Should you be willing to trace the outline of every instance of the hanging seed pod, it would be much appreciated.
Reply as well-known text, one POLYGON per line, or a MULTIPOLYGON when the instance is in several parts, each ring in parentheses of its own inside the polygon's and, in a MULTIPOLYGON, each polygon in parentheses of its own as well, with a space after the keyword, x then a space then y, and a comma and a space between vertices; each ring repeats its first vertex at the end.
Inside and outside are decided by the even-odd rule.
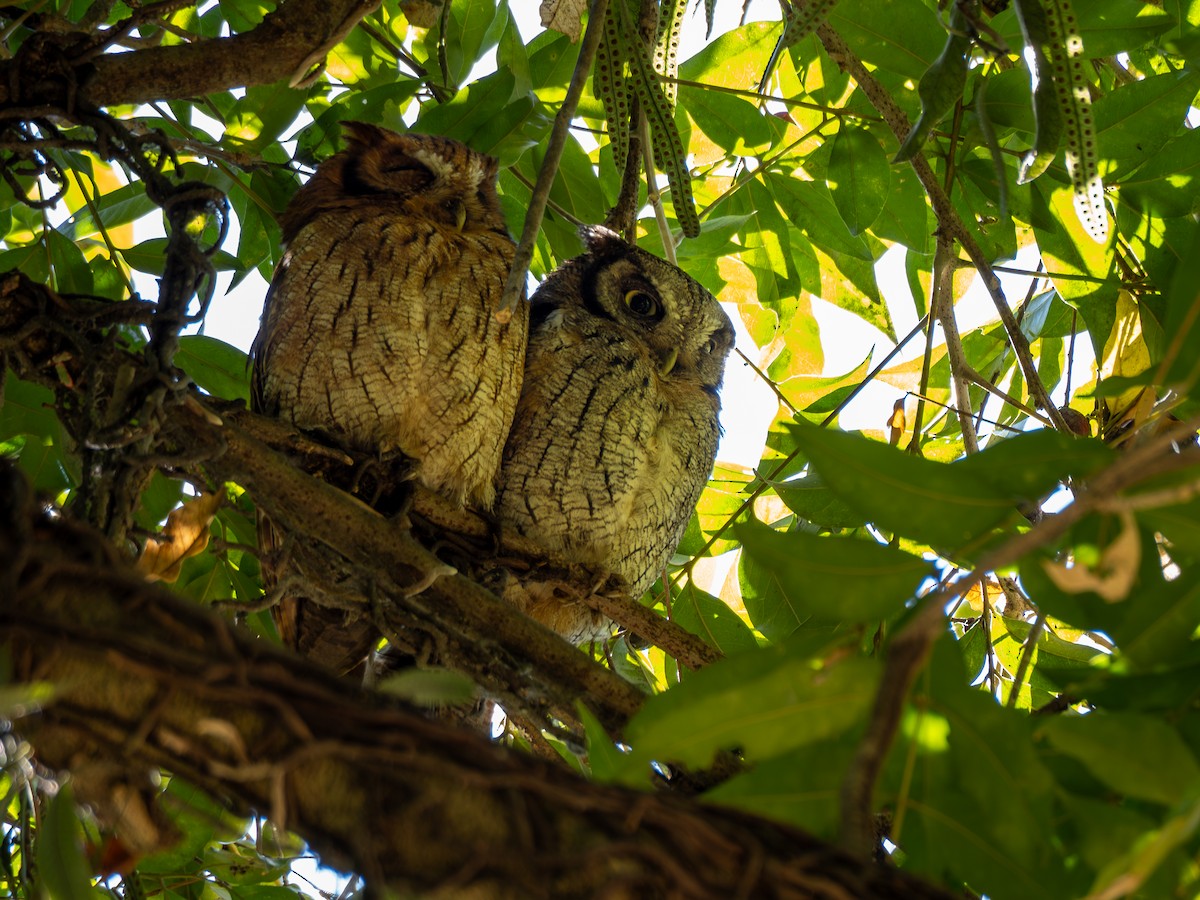
POLYGON ((1033 146, 1021 162, 1018 174, 1018 184, 1025 184, 1040 176, 1051 164, 1057 154, 1062 132, 1062 119, 1057 101, 1053 69, 1045 49, 1049 42, 1044 11, 1039 0, 1015 0, 1015 10, 1021 27, 1033 80, 1033 106, 1035 129, 1033 146))
POLYGON ((672 109, 659 84, 646 48, 634 35, 633 29, 622 28, 619 52, 628 62, 634 89, 648 121, 654 158, 658 166, 667 176, 671 191, 673 207, 685 237, 697 237, 700 232, 700 223, 695 208, 690 179, 681 140, 675 126, 672 109))
POLYGON ((1069 0, 1047 0, 1044 8, 1050 59, 1054 76, 1055 90, 1066 140, 1066 165, 1072 183, 1076 213, 1088 234, 1099 243, 1106 242, 1108 235, 1107 216, 1104 203, 1103 185, 1099 174, 1097 146, 1089 89, 1083 66, 1083 45, 1069 0))
POLYGON ((662 0, 659 17, 653 64, 656 72, 665 79, 661 83, 664 94, 673 111, 676 103, 678 86, 675 80, 678 75, 678 51, 683 20, 687 7, 687 0, 662 0))
POLYGON ((608 124, 609 138, 617 166, 624 166, 628 152, 632 87, 625 73, 625 67, 620 52, 619 26, 617 10, 610 8, 605 19, 604 30, 598 47, 593 72, 593 91, 603 104, 608 124))

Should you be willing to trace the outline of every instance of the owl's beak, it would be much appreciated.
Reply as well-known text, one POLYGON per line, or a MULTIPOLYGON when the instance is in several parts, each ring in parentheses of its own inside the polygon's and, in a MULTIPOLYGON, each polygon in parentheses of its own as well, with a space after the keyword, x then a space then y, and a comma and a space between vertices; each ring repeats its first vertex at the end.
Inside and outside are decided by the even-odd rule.
POLYGON ((467 211, 464 203, 459 202, 455 206, 454 212, 455 216, 456 229, 458 232, 462 232, 464 228, 467 216, 467 211))
POLYGON ((666 378, 675 367, 678 360, 678 348, 671 348, 662 361, 662 365, 659 372, 660 377, 666 378))

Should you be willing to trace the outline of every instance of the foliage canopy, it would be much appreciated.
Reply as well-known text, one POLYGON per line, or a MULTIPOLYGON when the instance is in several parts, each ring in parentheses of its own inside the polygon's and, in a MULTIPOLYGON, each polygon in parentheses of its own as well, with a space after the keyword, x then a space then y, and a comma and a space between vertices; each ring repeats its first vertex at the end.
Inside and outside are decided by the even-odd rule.
MULTIPOLYGON (((546 211, 528 249, 535 279, 581 251, 577 226, 606 220, 682 266, 738 314, 750 340, 741 349, 779 401, 756 466, 718 465, 668 576, 640 601, 704 642, 687 658, 670 636, 643 650, 624 628, 589 655, 648 696, 605 705, 587 692, 542 735, 513 731, 503 741, 529 751, 531 739, 595 781, 647 789, 663 764, 695 772, 705 801, 787 823, 862 856, 886 834, 893 864, 948 888, 996 898, 1192 896, 1200 879, 1200 517, 1196 382, 1200 374, 1200 145, 1192 125, 1200 78, 1200 2, 1034 0, 783 0, 768 20, 722 26, 726 2, 612 2, 582 35, 579 2, 542 3, 557 25, 526 40, 507 0, 315 5, 306 1, 130 4, 57 1, 4 7, 0 94, 0 352, 5 356, 0 445, 48 504, 104 533, 131 560, 150 542, 185 547, 141 567, 180 596, 235 617, 264 641, 274 640, 255 553, 254 484, 155 442, 188 379, 212 399, 246 401, 249 365, 242 350, 196 331, 206 315, 254 273, 268 280, 282 253, 276 219, 311 167, 340 147, 340 123, 352 119, 449 136, 500 159, 500 196, 514 236, 542 200, 546 211), (812 313, 830 303, 878 330, 875 354, 847 372, 825 373, 834 340, 812 313), (859 434, 838 429, 839 416, 869 384, 889 386, 897 406, 859 434), (960 330, 954 307, 975 277, 997 307, 986 323, 960 330), (58 302, 66 325, 112 355, 88 362, 45 321, 58 302), (119 360, 137 359, 170 391, 131 395, 119 360), (588 77, 566 133, 553 130, 577 69, 588 77), (680 59, 677 29, 713 27, 700 51, 680 59), (223 486, 202 508, 191 494, 223 486)), ((306 850, 292 835, 227 811, 177 772, 161 791, 183 843, 141 856, 105 817, 78 816, 68 790, 51 797, 13 736, 8 757, 0 896, 111 897, 292 897, 292 861, 306 850), (96 852, 85 861, 76 844, 83 832, 96 852)), ((14 726, 65 690, 17 668, 4 708, 14 726)), ((13 541, 0 540, 10 591, 26 590, 13 541)), ((434 680, 397 688, 410 698, 462 687, 434 680)), ((6 612, 0 630, 19 645, 20 615, 6 612)))

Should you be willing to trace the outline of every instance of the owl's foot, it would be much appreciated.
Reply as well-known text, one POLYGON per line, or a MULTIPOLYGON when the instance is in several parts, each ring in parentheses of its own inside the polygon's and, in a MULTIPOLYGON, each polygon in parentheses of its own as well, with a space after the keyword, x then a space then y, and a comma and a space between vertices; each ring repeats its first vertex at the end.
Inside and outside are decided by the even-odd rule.
POLYGON ((377 456, 359 459, 352 475, 348 490, 385 516, 392 517, 400 514, 411 505, 411 481, 415 474, 415 461, 398 450, 384 452, 377 456))

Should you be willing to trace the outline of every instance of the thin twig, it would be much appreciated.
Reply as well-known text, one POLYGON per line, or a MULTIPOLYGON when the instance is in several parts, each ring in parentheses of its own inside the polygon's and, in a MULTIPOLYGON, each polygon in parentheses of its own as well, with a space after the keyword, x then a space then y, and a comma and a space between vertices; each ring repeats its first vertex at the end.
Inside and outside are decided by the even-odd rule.
POLYGON ((932 366, 933 339, 937 318, 928 312, 922 322, 925 326, 926 339, 922 365, 922 370, 917 394, 918 402, 914 417, 912 437, 907 448, 908 452, 913 455, 921 455, 921 436, 924 425, 925 402, 932 402, 928 396, 929 381, 932 366))
POLYGON ((662 189, 658 186, 648 121, 643 112, 639 111, 638 129, 641 137, 647 188, 647 199, 654 213, 663 248, 664 256, 672 265, 677 265, 674 239, 667 221, 662 200, 662 189))
POLYGON ((939 231, 935 253, 933 286, 931 297, 931 310, 941 325, 946 342, 947 354, 954 391, 957 415, 962 433, 965 451, 970 455, 979 451, 978 438, 975 432, 969 387, 968 366, 964 350, 955 319, 953 296, 953 280, 954 268, 949 262, 953 257, 953 251, 949 237, 939 231))
POLYGON ((499 321, 507 321, 523 296, 528 270, 552 185, 555 178, 571 122, 584 87, 591 71, 602 32, 608 0, 592 0, 586 29, 570 84, 555 119, 543 161, 526 216, 521 236, 496 316, 499 321))

